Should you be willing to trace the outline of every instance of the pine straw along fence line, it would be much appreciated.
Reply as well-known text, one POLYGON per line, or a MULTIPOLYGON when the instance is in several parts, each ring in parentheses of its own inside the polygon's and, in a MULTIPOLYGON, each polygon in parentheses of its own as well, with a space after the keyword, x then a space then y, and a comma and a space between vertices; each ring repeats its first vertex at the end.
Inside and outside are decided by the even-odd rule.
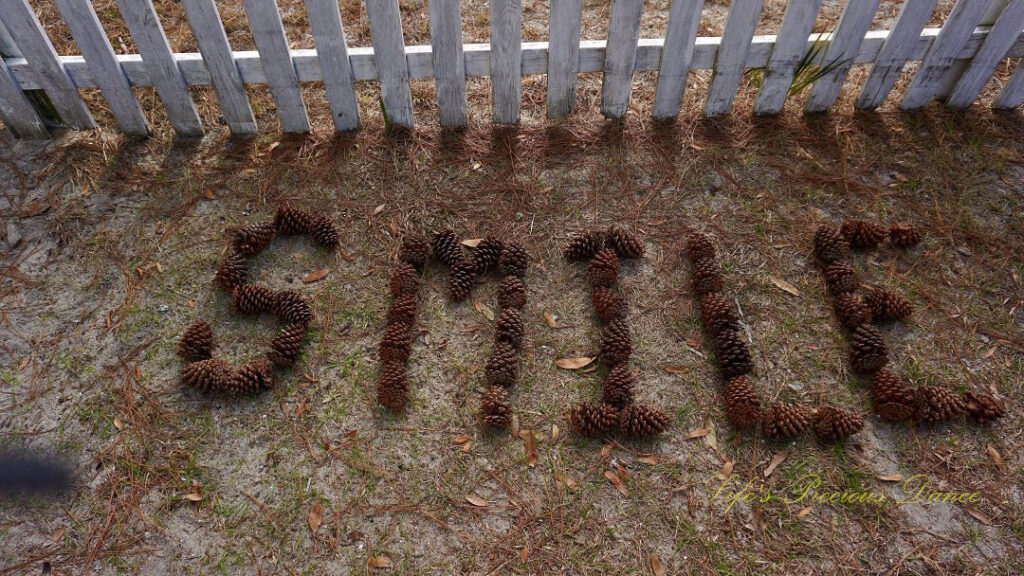
MULTIPOLYGON (((855 103, 858 109, 873 109, 885 102, 906 62, 920 62, 899 104, 903 110, 920 109, 936 98, 957 109, 971 106, 1003 59, 1024 56, 1024 0, 958 0, 941 28, 925 27, 938 0, 906 0, 891 30, 869 31, 880 0, 847 0, 836 28, 828 33, 811 33, 823 0, 789 0, 778 35, 754 35, 763 0, 732 0, 723 37, 697 37, 704 0, 672 0, 665 38, 639 39, 643 0, 612 0, 607 40, 581 41, 582 0, 551 0, 549 42, 522 42, 520 0, 490 1, 490 44, 463 44, 459 0, 429 0, 431 46, 404 46, 398 0, 365 0, 373 47, 347 47, 337 0, 304 0, 316 49, 290 49, 275 0, 243 0, 257 51, 233 51, 214 0, 181 0, 200 52, 173 53, 151 0, 118 0, 121 13, 139 54, 115 54, 89 0, 54 0, 82 55, 58 55, 27 0, 0 0, 0 117, 19 137, 50 137, 42 109, 71 129, 90 129, 97 126, 78 89, 99 88, 122 132, 145 136, 150 130, 131 87, 153 85, 177 134, 188 138, 202 135, 203 128, 188 86, 212 84, 225 120, 233 134, 255 133, 257 126, 244 85, 268 84, 285 132, 307 132, 310 126, 299 83, 323 81, 336 129, 353 130, 360 124, 354 80, 376 80, 380 85, 385 118, 390 125, 408 128, 415 126, 409 79, 435 78, 441 125, 458 127, 467 123, 466 77, 491 76, 493 121, 512 124, 519 120, 521 75, 547 74, 547 115, 555 119, 572 113, 578 72, 603 72, 601 111, 610 118, 622 118, 627 111, 633 71, 659 71, 652 115, 658 120, 677 117, 689 70, 714 70, 704 109, 707 117, 728 113, 744 73, 760 68, 761 77, 754 113, 768 115, 779 113, 796 84, 811 87, 804 111, 825 112, 834 104, 853 64, 874 64, 855 103)), ((995 108, 1014 108, 1024 103, 1024 64, 1020 64, 992 103, 995 108)))

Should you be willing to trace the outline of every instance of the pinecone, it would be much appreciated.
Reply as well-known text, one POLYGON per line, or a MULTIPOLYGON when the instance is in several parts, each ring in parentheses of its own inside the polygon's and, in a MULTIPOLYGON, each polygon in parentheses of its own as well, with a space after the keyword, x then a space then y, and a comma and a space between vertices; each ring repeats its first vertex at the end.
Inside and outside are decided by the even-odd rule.
POLYGON ((519 374, 519 361, 517 349, 508 342, 499 341, 494 343, 486 367, 485 373, 486 381, 489 386, 501 386, 510 389, 515 383, 519 374))
POLYGON ((735 428, 742 429, 754 427, 761 420, 761 404, 757 394, 750 380, 745 376, 738 376, 729 380, 725 386, 725 411, 728 419, 735 428))
POLYGON ((412 344, 412 335, 409 324, 390 324, 386 326, 384 334, 379 344, 378 355, 382 362, 393 361, 406 362, 411 354, 412 344))
POLYGON ((404 410, 408 402, 408 386, 405 367, 403 363, 398 361, 390 361, 382 364, 377 386, 377 399, 379 404, 396 413, 404 410))
POLYGON ((478 274, 475 261, 469 259, 465 259, 455 263, 449 270, 449 279, 450 299, 457 302, 464 300, 468 297, 475 285, 478 274))
POLYGON ((609 404, 595 404, 585 401, 578 404, 569 415, 569 424, 579 433, 591 437, 603 436, 609 433, 617 427, 619 422, 619 411, 609 404))
POLYGON ((317 243, 326 248, 332 249, 338 246, 340 242, 340 235, 338 230, 330 220, 324 216, 315 216, 310 224, 309 234, 317 243))
POLYGON ((503 274, 515 276, 521 279, 525 278, 529 262, 529 257, 527 251, 519 244, 514 242, 510 242, 505 244, 499 260, 499 266, 503 274))
POLYGON ((614 366, 628 360, 632 353, 632 342, 628 323, 623 319, 612 320, 602 331, 599 357, 606 366, 614 366))
POLYGON ((915 416, 916 420, 928 423, 947 421, 953 419, 967 411, 967 404, 963 398, 953 390, 943 387, 927 386, 916 389, 916 393, 919 399, 915 416))
POLYGON ((1006 411, 1005 404, 992 396, 987 394, 977 394, 973 392, 964 392, 963 397, 967 412, 980 424, 984 424, 1003 417, 1006 411))
POLYGON ((496 322, 496 333, 495 338, 496 342, 505 342, 509 344, 517 350, 521 349, 525 334, 525 326, 520 312, 514 308, 505 308, 501 312, 496 322))
POLYGON ((416 269, 413 265, 405 262, 397 262, 393 269, 389 284, 391 294, 393 298, 397 298, 401 296, 415 296, 419 289, 419 281, 416 269))
POLYGON ((311 213, 307 211, 287 206, 280 206, 277 210, 274 219, 274 226, 278 233, 290 235, 295 234, 308 233, 312 230, 316 217, 311 213))
POLYGON ((874 249, 887 237, 887 231, 885 227, 877 223, 854 219, 849 219, 844 221, 840 229, 841 233, 853 249, 874 249))
POLYGON ((891 290, 873 289, 866 293, 865 298, 865 302, 871 311, 873 321, 896 321, 908 318, 913 312, 913 306, 905 297, 891 290))
POLYGON ((619 266, 618 258, 613 250, 609 249, 602 249, 593 257, 589 265, 587 275, 589 283, 591 287, 610 287, 616 282, 618 274, 619 266))
POLYGON ((219 359, 209 359, 188 364, 182 369, 180 379, 182 385, 193 388, 205 393, 220 392, 226 390, 233 376, 233 371, 228 363, 219 359))
POLYGON ((405 295, 397 297, 393 300, 387 312, 385 324, 402 324, 411 326, 414 322, 417 311, 417 304, 415 298, 410 295, 405 295))
POLYGON ((250 256, 257 254, 266 248, 274 238, 277 233, 273 223, 262 223, 236 229, 233 234, 233 244, 236 251, 243 255, 250 256))
POLYGON ((517 276, 509 275, 504 278, 500 284, 498 292, 498 300, 500 308, 509 308, 522 309, 526 304, 527 299, 525 286, 517 276))
POLYGON ((668 430, 671 425, 671 417, 659 409, 652 406, 637 404, 633 404, 624 409, 620 416, 620 429, 625 437, 633 439, 646 439, 655 437, 668 430))
POLYGON ((297 292, 289 290, 283 290, 278 292, 273 308, 273 313, 281 320, 288 324, 298 324, 304 326, 308 326, 313 320, 312 310, 309 303, 297 292))
POLYGON ((858 432, 863 428, 864 420, 862 415, 851 413, 829 406, 822 406, 817 409, 813 417, 813 428, 816 435, 825 442, 838 442, 858 432))
POLYGON ((871 309, 862 300, 858 294, 851 292, 841 293, 836 299, 834 308, 836 315, 842 325, 849 330, 853 330, 862 324, 867 323, 871 321, 871 309))
POLYGON ((463 251, 460 239, 452 230, 445 230, 434 236, 432 240, 432 247, 434 256, 445 265, 449 267, 453 267, 459 262, 463 260, 463 251))
POLYGON ((509 427, 511 423, 511 407, 508 400, 508 394, 504 387, 497 386, 491 386, 485 391, 481 400, 481 414, 484 424, 490 427, 500 429, 505 429, 509 427))
POLYGON ((748 347, 737 330, 720 331, 715 337, 716 353, 720 370, 724 378, 729 379, 750 373, 753 367, 751 355, 748 347))
POLYGON ((593 306, 598 317, 601 321, 606 323, 618 319, 625 318, 627 309, 626 303, 623 297, 614 289, 602 286, 594 287, 591 293, 591 298, 593 306))
POLYGON ((763 414, 761 422, 764 435, 770 439, 788 439, 803 434, 811 427, 813 419, 813 411, 796 406, 789 405, 773 404, 763 414))
POLYGON ((614 366, 609 372, 602 386, 602 402, 620 409, 633 404, 635 394, 634 390, 635 384, 635 376, 625 363, 614 366))
POLYGON ((264 285, 258 284, 243 284, 235 288, 232 294, 232 307, 237 313, 244 314, 259 314, 273 311, 276 300, 276 293, 270 288, 264 285))
POLYGON ((277 366, 285 368, 293 366, 302 352, 306 333, 306 324, 289 324, 282 328, 276 337, 271 341, 270 350, 266 355, 268 359, 277 366))
POLYGON ((180 337, 177 355, 187 362, 193 362, 207 360, 212 357, 212 351, 214 347, 212 327, 208 322, 202 321, 198 321, 189 326, 180 337))
POLYGON ((574 261, 583 261, 588 260, 604 248, 605 242, 604 234, 598 231, 588 230, 570 239, 563 248, 563 255, 567 260, 574 261))
POLYGON ((714 335, 724 331, 735 331, 739 329, 739 321, 737 308, 732 300, 716 292, 705 294, 699 301, 701 312, 702 322, 708 333, 714 335))
POLYGON ((491 236, 487 236, 475 247, 471 249, 471 255, 477 266, 479 273, 485 273, 497 268, 504 245, 501 240, 491 236))
POLYGON ((227 391, 232 394, 241 395, 255 394, 273 389, 275 385, 274 377, 269 363, 265 360, 254 360, 242 366, 233 376, 228 385, 227 391))
POLYGON ((850 247, 849 243, 841 233, 839 229, 829 225, 822 225, 817 230, 814 237, 814 254, 817 259, 824 263, 828 263, 849 258, 850 253, 850 247))
POLYGON ((860 287, 860 281, 857 274, 851 265, 847 262, 842 260, 837 260, 827 265, 824 274, 827 287, 830 293, 836 296, 850 292, 854 292, 860 287))
POLYGON ((914 224, 908 223, 895 223, 890 226, 889 231, 889 241, 895 247, 903 249, 908 249, 914 247, 922 241, 924 235, 922 230, 914 224))
POLYGON ((687 236, 686 243, 686 249, 688 260, 692 263, 707 259, 714 260, 716 255, 715 250, 708 236, 698 232, 692 232, 687 236))
POLYGON ((420 237, 416 236, 408 236, 403 238, 402 245, 399 255, 399 260, 411 265, 418 270, 422 269, 430 255, 431 250, 430 245, 427 241, 420 237))
POLYGON ((645 248, 644 244, 637 235, 621 227, 613 226, 606 232, 606 244, 615 251, 618 256, 622 258, 641 258, 644 254, 645 248))
POLYGON ((693 261, 691 283, 693 292, 700 298, 708 294, 721 291, 723 287, 723 279, 719 272, 718 266, 715 260, 708 258, 693 261))
POLYGON ((880 370, 872 377, 872 393, 874 410, 882 419, 890 421, 905 421, 913 418, 917 410, 918 397, 905 380, 886 370, 880 370))
POLYGON ((231 251, 224 256, 220 263, 214 280, 223 291, 230 293, 238 286, 246 283, 248 276, 248 269, 245 257, 237 251, 231 251))
POLYGON ((854 330, 850 341, 851 349, 851 364, 854 371, 863 374, 872 374, 885 367, 888 362, 888 351, 882 335, 874 326, 865 323, 860 325, 854 330))

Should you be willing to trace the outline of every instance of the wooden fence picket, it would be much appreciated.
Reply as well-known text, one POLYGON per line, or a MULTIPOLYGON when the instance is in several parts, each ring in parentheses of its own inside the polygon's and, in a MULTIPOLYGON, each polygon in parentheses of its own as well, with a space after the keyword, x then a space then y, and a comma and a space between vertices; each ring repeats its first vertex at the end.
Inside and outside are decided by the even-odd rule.
POLYGON ((602 88, 601 113, 609 118, 617 119, 625 117, 631 91, 632 75, 634 71, 643 7, 643 0, 613 0, 611 9, 602 88))
POLYGON ((831 66, 832 69, 816 80, 804 108, 806 113, 818 113, 826 111, 834 104, 846 79, 866 33, 878 8, 879 0, 851 0, 846 3, 835 32, 831 37, 822 59, 817 63, 821 66, 831 66))
POLYGON ((705 116, 712 117, 727 113, 731 110, 733 101, 746 67, 748 54, 751 46, 751 42, 762 7, 762 0, 734 0, 731 4, 725 29, 718 52, 714 68, 714 74, 704 110, 705 116))
POLYGON ((245 0, 243 1, 256 46, 259 53, 270 91, 274 98, 283 131, 291 133, 309 132, 310 127, 305 106, 280 15, 275 0, 245 0))
POLYGON ((213 0, 181 0, 204 62, 210 73, 212 84, 220 105, 222 114, 232 133, 241 135, 257 133, 257 125, 240 73, 236 64, 221 20, 213 0))
POLYGON ((663 52, 659 69, 654 105, 653 118, 660 120, 672 119, 677 116, 685 90, 687 78, 690 69, 703 8, 704 0, 672 0, 663 52))
POLYGON ((901 8, 894 26, 883 44, 870 73, 855 103, 856 108, 862 110, 874 110, 884 103, 905 65, 910 58, 919 41, 920 35, 937 4, 937 0, 907 0, 901 8))
POLYGON ((46 139, 51 136, 43 121, 38 114, 4 61, 0 57, 0 117, 6 125, 11 127, 17 136, 28 139, 46 139))
POLYGON ((118 0, 121 15, 133 38, 141 56, 146 72, 163 104, 171 124, 179 135, 190 138, 202 136, 203 128, 188 87, 157 16, 152 0, 118 0))
POLYGON ((776 115, 782 110, 794 79, 795 70, 808 54, 806 40, 812 31, 815 20, 823 0, 792 0, 786 8, 778 40, 773 49, 755 104, 755 115, 776 115))
POLYGON ((406 57, 399 9, 397 0, 366 0, 366 4, 373 46, 373 54, 380 86, 385 115, 393 125, 410 129, 414 127, 411 93, 409 85, 410 72, 406 57))
POLYGON ((80 95, 75 83, 66 71, 51 42, 27 0, 0 0, 0 10, 4 15, 4 25, 28 63, 37 73, 40 85, 46 92, 56 110, 70 127, 77 129, 91 129, 96 126, 92 116, 80 95))
POLYGON ((337 0, 306 0, 307 13, 317 49, 318 59, 336 131, 354 131, 359 125, 358 102, 354 87, 353 73, 349 57, 347 44, 337 0))
POLYGON ((149 135, 149 127, 129 82, 117 61, 116 56, 91 3, 87 0, 55 0, 56 5, 88 65, 91 73, 109 106, 111 112, 123 132, 131 135, 144 136, 149 135))
POLYGON ((520 114, 522 59, 521 20, 521 0, 490 0, 491 70, 493 117, 495 123, 510 124, 518 122, 520 114))
POLYGON ((975 55, 946 101, 947 105, 953 108, 967 108, 975 101, 1000 62, 1015 42, 1024 26, 1024 0, 1010 0, 989 32, 982 46, 975 55))
POLYGON ((459 0, 429 0, 429 14, 432 44, 432 56, 440 120, 441 126, 456 127, 465 126, 467 121, 467 99, 465 89, 466 78, 459 0))
POLYGON ((1024 104, 1024 59, 1018 65, 1016 70, 1000 92, 993 104, 993 108, 1000 109, 1011 109, 1016 108, 1024 104))
POLYGON ((579 69, 579 60, 582 16, 582 0, 552 0, 550 13, 547 84, 547 114, 549 118, 560 118, 572 113, 575 106, 577 76, 579 69))

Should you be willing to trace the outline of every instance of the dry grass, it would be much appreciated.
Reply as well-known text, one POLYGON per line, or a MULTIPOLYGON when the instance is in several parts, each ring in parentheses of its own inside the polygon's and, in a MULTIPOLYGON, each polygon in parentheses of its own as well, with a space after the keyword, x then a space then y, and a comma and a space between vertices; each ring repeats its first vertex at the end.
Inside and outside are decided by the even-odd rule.
MULTIPOLYGON (((543 78, 524 78, 524 122, 514 129, 490 126, 487 81, 471 81, 472 124, 463 132, 442 131, 427 120, 415 133, 385 136, 370 85, 361 87, 365 128, 353 136, 335 136, 321 113, 310 137, 281 138, 266 94, 253 98, 264 132, 248 140, 232 140, 221 126, 200 142, 176 142, 166 130, 146 141, 131 141, 109 132, 69 135, 42 147, 6 141, 0 156, 1 208, 25 238, 4 252, 0 280, 0 444, 59 454, 73 463, 79 482, 62 498, 0 503, 0 574, 95 573, 347 574, 368 572, 368 558, 388 557, 400 574, 649 574, 654 553, 671 573, 1012 573, 1024 563, 1024 442, 1024 332, 1021 313, 1024 240, 1024 121, 1020 114, 950 113, 936 106, 919 115, 849 113, 850 89, 834 115, 803 118, 796 102, 777 120, 749 117, 753 91, 744 86, 734 116, 715 122, 698 120, 707 76, 695 73, 678 125, 650 125, 651 75, 638 75, 631 111, 624 123, 607 123, 595 113, 601 77, 581 76, 579 114, 564 122, 544 123, 543 78), (683 231, 697 228, 712 235, 752 336, 758 386, 765 398, 870 411, 865 383, 846 372, 845 345, 807 251, 814 226, 847 217, 917 221, 931 231, 924 246, 908 254, 885 250, 856 260, 866 279, 902 290, 919 308, 912 323, 887 328, 897 369, 920 382, 996 391, 1011 404, 1007 418, 988 429, 963 423, 907 429, 869 418, 864 433, 835 448, 806 439, 781 445, 733 432, 726 423, 680 251, 683 231), (530 251, 528 342, 514 402, 521 428, 537 434, 538 462, 529 467, 521 439, 481 432, 475 418, 492 325, 472 304, 494 304, 494 283, 481 287, 466 305, 445 302, 443 269, 428 268, 411 371, 414 398, 407 414, 395 418, 374 406, 375 350, 385 309, 387 273, 403 234, 433 232, 448 225, 470 237, 491 233, 520 239, 530 251), (255 277, 276 287, 293 286, 314 299, 318 319, 302 362, 273 392, 254 399, 208 399, 178 388, 175 339, 193 319, 212 318, 223 356, 238 363, 262 351, 275 324, 234 316, 210 281, 225 242, 224 227, 268 217, 282 200, 325 212, 343 229, 342 250, 329 255, 304 239, 279 240, 255 261, 255 277), (603 444, 569 435, 563 415, 576 400, 596 396, 599 376, 557 370, 554 359, 594 352, 597 334, 580 267, 561 261, 558 245, 571 230, 615 222, 629 224, 644 234, 649 258, 624 268, 643 401, 662 405, 675 416, 675 428, 658 443, 603 444), (774 455, 789 455, 764 482, 783 495, 806 474, 820 474, 823 490, 873 490, 899 497, 898 487, 877 476, 923 474, 944 490, 980 492, 975 505, 855 505, 712 502, 708 485, 729 461, 740 479, 760 481, 774 455), (326 266, 332 273, 308 287, 295 278, 326 266), (716 445, 685 435, 710 422, 716 445), (602 476, 608 469, 626 477, 624 496, 602 476), (319 502, 323 524, 312 534, 306 516, 319 502), (798 286, 799 298, 777 289, 769 275, 798 286), (557 315, 563 328, 548 328, 543 312, 557 315), (488 500, 486 509, 467 502, 469 493, 488 500)), ((467 35, 486 34, 486 4, 467 3, 467 35)), ((414 85, 418 119, 435 118, 431 84, 414 85)), ((306 87, 311 112, 326 110, 321 89, 306 87)), ((347 23, 364 17, 359 3, 343 3, 347 23)), ((367 43, 365 24, 351 24, 348 35, 367 43)), ((215 107, 203 105, 204 120, 216 124, 215 107)), ((159 106, 146 105, 159 129, 159 106)), ((191 40, 171 34, 180 50, 191 40)))

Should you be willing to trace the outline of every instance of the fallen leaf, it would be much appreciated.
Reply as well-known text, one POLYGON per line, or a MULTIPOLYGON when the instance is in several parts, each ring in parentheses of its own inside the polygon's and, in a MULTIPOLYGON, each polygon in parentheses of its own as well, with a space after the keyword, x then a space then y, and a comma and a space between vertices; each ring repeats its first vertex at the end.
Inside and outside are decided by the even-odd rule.
POLYGON ((481 243, 483 239, 481 238, 476 238, 474 239, 469 239, 462 241, 462 245, 473 248, 477 247, 481 243))
POLYGON ((666 576, 666 569, 661 562, 657 555, 651 552, 650 557, 651 568, 655 576, 666 576))
POLYGON ((463 434, 455 437, 450 441, 454 445, 461 445, 467 443, 471 438, 467 435, 463 434))
POLYGON ((194 309, 196 305, 195 301, 192 299, 188 299, 187 302, 187 304, 190 309, 194 309))
POLYGON ((722 480, 727 480, 732 474, 735 465, 735 461, 727 460, 719 472, 718 478, 722 480))
POLYGON ((556 366, 563 369, 572 370, 579 369, 589 365, 594 361, 594 357, 575 357, 571 358, 562 358, 555 361, 556 366))
POLYGON ((367 564, 369 568, 388 568, 392 566, 392 562, 391 559, 385 556, 372 556, 368 558, 367 564))
POLYGON ((812 509, 810 508, 812 507, 805 507, 801 509, 797 512, 797 517, 804 517, 810 514, 812 509))
POLYGON ((121 430, 125 427, 123 421, 118 418, 115 417, 113 423, 117 430, 121 430))
POLYGON ((651 455, 642 456, 637 458, 638 462, 650 465, 657 465, 660 463, 658 457, 651 455))
POLYGON ((698 347, 700 343, 697 339, 693 338, 689 338, 684 342, 690 347, 694 348, 698 347))
POLYGON ((551 441, 552 443, 556 442, 558 438, 560 433, 560 429, 557 424, 553 424, 551 428, 551 441))
POLYGON ((688 433, 685 439, 692 439, 701 438, 708 435, 710 431, 708 428, 701 427, 693 430, 688 433))
POLYGON ((625 496, 629 497, 629 492, 619 477, 615 472, 608 470, 604 471, 604 477, 610 481, 616 488, 621 493, 625 496))
POLYGON ((987 449, 986 450, 988 454, 993 461, 998 467, 1002 467, 1003 463, 1003 460, 999 452, 991 445, 987 445, 987 449))
POLYGON ((801 294, 799 290, 795 286, 789 282, 777 277, 773 276, 768 276, 768 279, 777 287, 795 296, 800 296, 801 294))
POLYGON ((991 520, 989 516, 979 510, 972 507, 966 507, 966 511, 973 517, 979 521, 986 525, 991 525, 991 520))
POLYGON ((764 477, 769 477, 780 464, 785 461, 788 456, 788 452, 784 450, 778 453, 773 457, 768 466, 764 471, 763 474, 764 477))
POLYGON ((996 352, 998 347, 994 346, 993 347, 989 349, 985 355, 983 357, 984 359, 988 359, 992 357, 996 352))
POLYGON ((63 526, 55 530, 51 535, 51 540, 58 543, 63 540, 66 530, 63 526))
POLYGON ((478 507, 488 507, 489 503, 481 497, 473 494, 466 495, 466 500, 471 504, 478 507))
POLYGON ((557 318, 549 312, 545 310, 543 314, 544 319, 548 326, 553 329, 558 329, 559 325, 557 318))
POLYGON ((884 475, 880 475, 876 476, 877 480, 888 482, 900 482, 903 478, 901 474, 897 473, 898 474, 884 475))
POLYGON ((708 431, 708 434, 704 436, 704 440, 707 445, 714 450, 718 450, 717 441, 717 435, 715 429, 709 419, 705 423, 705 427, 708 431))
POLYGON ((323 279, 330 273, 330 269, 322 269, 308 274, 302 278, 302 282, 307 284, 316 282, 323 279))
POLYGON ((373 212, 373 215, 376 215, 382 212, 385 208, 385 204, 381 204, 377 206, 376 206, 373 212))
POLYGON ((307 516, 307 521, 311 530, 315 535, 322 522, 322 505, 320 501, 314 503, 307 516))
POLYGON ((495 314, 488 306, 479 301, 474 302, 474 308, 491 322, 495 319, 495 314))
POLYGON ((520 563, 526 563, 529 557, 530 551, 529 546, 524 545, 521 551, 520 556, 520 563))
POLYGON ((665 368, 665 372, 672 374, 682 374, 690 372, 690 368, 683 366, 669 366, 665 368))
POLYGON ((610 455, 613 449, 613 444, 609 443, 603 446, 600 452, 600 459, 604 460, 610 455))
POLYGON ((527 430, 524 438, 524 447, 527 458, 527 465, 531 468, 535 466, 538 460, 538 455, 535 443, 535 438, 531 430, 527 430))
POLYGON ((191 492, 184 495, 184 499, 194 502, 199 502, 204 498, 200 493, 191 492))

